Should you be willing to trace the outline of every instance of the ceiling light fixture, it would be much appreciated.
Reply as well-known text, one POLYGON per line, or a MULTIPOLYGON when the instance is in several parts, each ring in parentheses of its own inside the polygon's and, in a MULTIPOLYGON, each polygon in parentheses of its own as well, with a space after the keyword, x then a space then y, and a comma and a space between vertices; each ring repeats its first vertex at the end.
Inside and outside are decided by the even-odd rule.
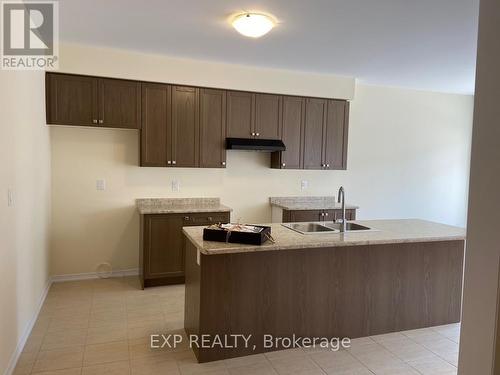
POLYGON ((276 23, 274 19, 267 15, 260 13, 250 13, 246 12, 235 16, 232 21, 232 26, 241 34, 248 37, 257 38, 262 36, 266 34, 274 27, 276 23))

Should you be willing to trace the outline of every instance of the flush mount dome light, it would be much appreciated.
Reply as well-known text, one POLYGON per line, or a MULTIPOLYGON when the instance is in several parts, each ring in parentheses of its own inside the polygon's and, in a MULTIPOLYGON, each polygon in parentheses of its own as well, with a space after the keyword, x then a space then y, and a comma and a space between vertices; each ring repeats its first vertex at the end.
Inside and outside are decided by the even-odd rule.
POLYGON ((248 37, 258 38, 268 33, 275 25, 275 20, 271 17, 267 15, 259 13, 243 13, 235 16, 232 22, 232 26, 241 34, 248 37))

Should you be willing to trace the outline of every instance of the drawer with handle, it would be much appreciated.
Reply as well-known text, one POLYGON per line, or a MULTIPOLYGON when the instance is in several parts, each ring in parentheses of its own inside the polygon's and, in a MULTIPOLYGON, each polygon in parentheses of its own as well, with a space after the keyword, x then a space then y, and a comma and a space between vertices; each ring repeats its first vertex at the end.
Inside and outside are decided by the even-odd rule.
POLYGON ((183 221, 185 226, 199 226, 208 225, 216 223, 225 223, 229 222, 229 213, 222 213, 204 213, 186 214, 183 221))

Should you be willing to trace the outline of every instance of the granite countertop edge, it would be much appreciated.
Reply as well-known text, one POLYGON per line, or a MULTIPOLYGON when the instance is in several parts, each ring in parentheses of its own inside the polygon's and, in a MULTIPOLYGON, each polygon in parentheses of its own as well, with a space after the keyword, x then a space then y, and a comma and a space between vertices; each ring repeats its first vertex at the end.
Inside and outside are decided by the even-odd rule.
POLYGON ((399 224, 420 224, 424 226, 421 233, 407 234, 403 230, 399 232, 386 229, 377 229, 376 226, 384 222, 379 220, 371 221, 354 221, 367 226, 372 222, 376 230, 371 232, 342 234, 310 235, 302 235, 283 227, 284 232, 280 229, 281 223, 268 224, 275 227, 273 233, 278 243, 267 243, 260 246, 206 241, 202 240, 202 227, 184 227, 182 231, 185 235, 202 254, 209 255, 266 251, 274 251, 299 249, 372 245, 450 241, 461 241, 466 240, 465 229, 422 220, 387 220, 386 223, 399 224), (437 230, 437 233, 430 233, 432 227, 437 230), (205 244, 216 247, 206 249, 205 244), (314 236, 322 236, 321 238, 314 236))
POLYGON ((216 212, 231 212, 233 209, 221 204, 217 206, 209 206, 205 207, 201 206, 196 206, 174 207, 152 207, 142 208, 138 207, 138 210, 141 215, 148 214, 156 214, 179 213, 193 213, 216 212))

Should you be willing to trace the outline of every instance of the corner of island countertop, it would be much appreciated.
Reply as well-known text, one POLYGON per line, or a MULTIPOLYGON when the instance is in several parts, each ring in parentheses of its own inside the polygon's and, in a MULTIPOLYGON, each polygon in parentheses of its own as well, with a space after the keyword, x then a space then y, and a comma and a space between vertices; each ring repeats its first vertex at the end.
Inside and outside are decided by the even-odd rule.
POLYGON ((201 197, 199 198, 142 198, 136 199, 136 206, 138 211, 141 215, 150 214, 184 213, 211 212, 231 212, 233 209, 220 203, 220 198, 207 198, 201 197))
POLYGON ((271 227, 271 233, 275 241, 274 243, 268 241, 261 245, 253 245, 208 241, 203 241, 203 226, 189 227, 183 227, 183 233, 192 244, 204 255, 210 255, 264 251, 276 251, 297 249, 339 247, 371 245, 426 242, 449 241, 465 241, 467 232, 464 228, 418 219, 394 219, 392 220, 356 220, 352 222, 372 228, 372 230, 363 232, 334 233, 305 235, 285 227, 281 223, 261 224, 271 227))

